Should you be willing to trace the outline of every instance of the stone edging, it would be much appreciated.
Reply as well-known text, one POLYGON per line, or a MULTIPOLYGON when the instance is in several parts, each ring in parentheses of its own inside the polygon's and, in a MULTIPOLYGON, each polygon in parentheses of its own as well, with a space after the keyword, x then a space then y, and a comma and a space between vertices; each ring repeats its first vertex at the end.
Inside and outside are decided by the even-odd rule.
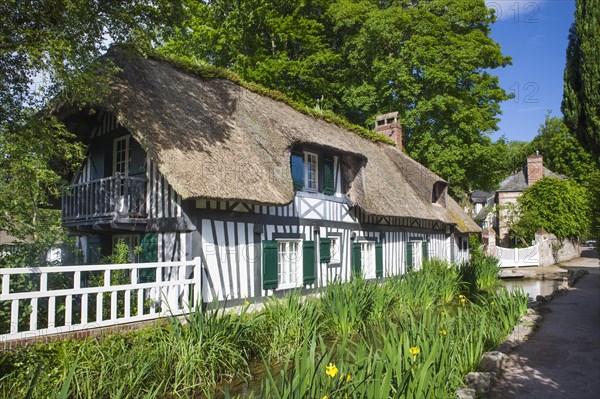
POLYGON ((536 309, 544 306, 555 297, 562 294, 570 289, 580 278, 589 273, 587 270, 578 270, 578 271, 563 278, 563 282, 552 294, 544 296, 538 295, 535 300, 529 302, 526 314, 522 316, 512 332, 502 344, 498 347, 496 351, 486 352, 482 355, 479 367, 480 371, 468 373, 465 377, 465 386, 458 387, 456 391, 456 399, 476 399, 486 394, 495 382, 498 376, 502 371, 503 364, 508 357, 506 353, 508 353, 527 340, 535 331, 539 323, 543 318, 536 309))

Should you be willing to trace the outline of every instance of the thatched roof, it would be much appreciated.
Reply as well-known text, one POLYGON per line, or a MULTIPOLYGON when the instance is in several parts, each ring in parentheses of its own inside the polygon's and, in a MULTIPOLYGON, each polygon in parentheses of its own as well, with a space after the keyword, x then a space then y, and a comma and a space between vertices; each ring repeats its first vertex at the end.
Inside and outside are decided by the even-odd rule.
POLYGON ((204 79, 177 68, 167 62, 127 55, 116 62, 122 69, 115 82, 114 97, 106 107, 116 115, 118 122, 128 129, 158 166, 159 170, 178 193, 185 199, 195 198, 237 200, 258 204, 281 205, 291 202, 294 196, 290 167, 290 150, 296 144, 312 145, 332 149, 341 154, 352 181, 348 194, 350 200, 368 213, 385 216, 411 217, 454 224, 462 231, 481 231, 449 196, 446 203, 453 212, 431 201, 432 185, 442 179, 392 146, 367 140, 339 126, 301 113, 283 103, 255 93, 224 79, 204 79))

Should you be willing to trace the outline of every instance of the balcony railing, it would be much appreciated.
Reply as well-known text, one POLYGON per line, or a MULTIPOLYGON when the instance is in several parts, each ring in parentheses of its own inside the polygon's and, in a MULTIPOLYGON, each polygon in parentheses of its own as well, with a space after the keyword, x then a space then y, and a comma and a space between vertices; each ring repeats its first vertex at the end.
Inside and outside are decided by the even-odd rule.
POLYGON ((63 187, 62 194, 62 219, 65 224, 79 224, 83 222, 94 222, 121 219, 143 219, 147 218, 146 201, 146 178, 116 175, 114 176, 63 187))

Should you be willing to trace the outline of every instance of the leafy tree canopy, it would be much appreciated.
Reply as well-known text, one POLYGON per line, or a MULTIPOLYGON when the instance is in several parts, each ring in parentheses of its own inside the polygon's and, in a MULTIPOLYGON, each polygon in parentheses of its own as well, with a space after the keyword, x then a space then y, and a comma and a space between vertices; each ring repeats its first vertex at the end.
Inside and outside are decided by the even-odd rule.
POLYGON ((576 0, 575 20, 570 30, 569 43, 567 50, 567 61, 564 76, 564 92, 562 104, 562 111, 564 115, 566 124, 579 140, 582 145, 594 155, 596 159, 600 158, 600 92, 598 88, 600 84, 600 0, 576 0))
POLYGON ((589 195, 590 213, 591 233, 590 235, 597 240, 597 243, 600 243, 600 170, 596 169, 589 174, 587 178, 582 184, 587 188, 589 195))
POLYGON ((59 94, 79 102, 96 100, 93 88, 98 88, 98 70, 89 66, 97 67, 97 57, 102 54, 110 43, 132 43, 139 47, 146 48, 168 30, 169 23, 175 21, 179 11, 179 3, 163 0, 151 1, 37 0, 29 1, 7 0, 0 3, 0 122, 19 115, 23 107, 42 105, 59 94))
POLYGON ((563 174, 581 182, 595 169, 595 165, 592 155, 582 147, 577 138, 572 135, 567 127, 561 119, 556 117, 551 117, 548 112, 544 123, 540 127, 538 134, 529 145, 531 155, 537 151, 544 156, 544 166, 556 173, 563 174))
POLYGON ((232 69, 246 79, 280 90, 296 100, 336 112, 358 124, 370 126, 377 114, 398 110, 404 129, 404 142, 407 152, 449 181, 452 187, 468 190, 474 187, 490 189, 499 181, 501 160, 486 133, 497 129, 497 116, 500 112, 499 103, 509 97, 489 70, 508 65, 511 59, 503 56, 499 46, 488 37, 494 16, 481 0, 438 0, 424 1, 400 0, 384 2, 371 0, 317 0, 298 2, 286 0, 217 0, 209 2, 186 0, 187 20, 162 50, 168 54, 232 69))
POLYGON ((97 58, 111 43, 129 43, 141 49, 147 48, 169 31, 168 27, 180 14, 180 3, 163 0, 152 1, 34 0, 30 1, 7 0, 0 2, 0 180, 0 228, 17 238, 44 242, 60 239, 60 213, 50 209, 56 202, 64 178, 77 166, 82 154, 82 149, 58 121, 40 111, 52 99, 65 104, 76 104, 81 107, 96 103, 108 93, 108 81, 115 68, 104 66, 100 74, 97 58))
POLYGON ((584 187, 573 180, 564 180, 546 177, 526 189, 521 196, 517 199, 519 216, 516 224, 513 228, 519 237, 532 239, 536 231, 541 228, 555 235, 559 238, 576 237, 585 237, 589 232, 590 227, 589 212, 589 202, 587 191, 584 187))
POLYGON ((501 167, 504 177, 514 173, 522 169, 526 164, 527 156, 531 155, 530 142, 524 141, 507 141, 503 135, 495 144, 496 146, 501 147, 499 151, 502 155, 503 162, 501 167))

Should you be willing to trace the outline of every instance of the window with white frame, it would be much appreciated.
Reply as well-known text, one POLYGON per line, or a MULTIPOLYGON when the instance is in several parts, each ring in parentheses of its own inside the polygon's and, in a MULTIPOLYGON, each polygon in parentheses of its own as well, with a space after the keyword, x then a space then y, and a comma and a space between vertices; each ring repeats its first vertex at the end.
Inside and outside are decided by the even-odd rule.
POLYGON ((374 243, 372 242, 361 242, 361 264, 363 268, 364 278, 376 278, 375 262, 374 243))
POLYGON ((328 237, 330 240, 330 263, 334 264, 339 263, 341 263, 341 256, 340 237, 338 236, 332 236, 328 237))
POLYGON ((130 262, 136 262, 137 260, 136 248, 140 245, 140 236, 135 234, 136 235, 114 235, 112 242, 113 254, 115 251, 116 245, 121 242, 128 246, 129 252, 129 258, 130 262))
POLYGON ((305 181, 304 188, 307 190, 318 190, 318 157, 315 153, 305 152, 305 175, 304 173, 305 181))
POLYGON ((302 284, 301 240, 278 240, 278 288, 280 289, 300 287, 302 284))
POLYGON ((122 137, 116 138, 113 143, 113 174, 115 175, 118 173, 124 175, 128 175, 129 171, 130 151, 130 136, 128 135, 122 137))

